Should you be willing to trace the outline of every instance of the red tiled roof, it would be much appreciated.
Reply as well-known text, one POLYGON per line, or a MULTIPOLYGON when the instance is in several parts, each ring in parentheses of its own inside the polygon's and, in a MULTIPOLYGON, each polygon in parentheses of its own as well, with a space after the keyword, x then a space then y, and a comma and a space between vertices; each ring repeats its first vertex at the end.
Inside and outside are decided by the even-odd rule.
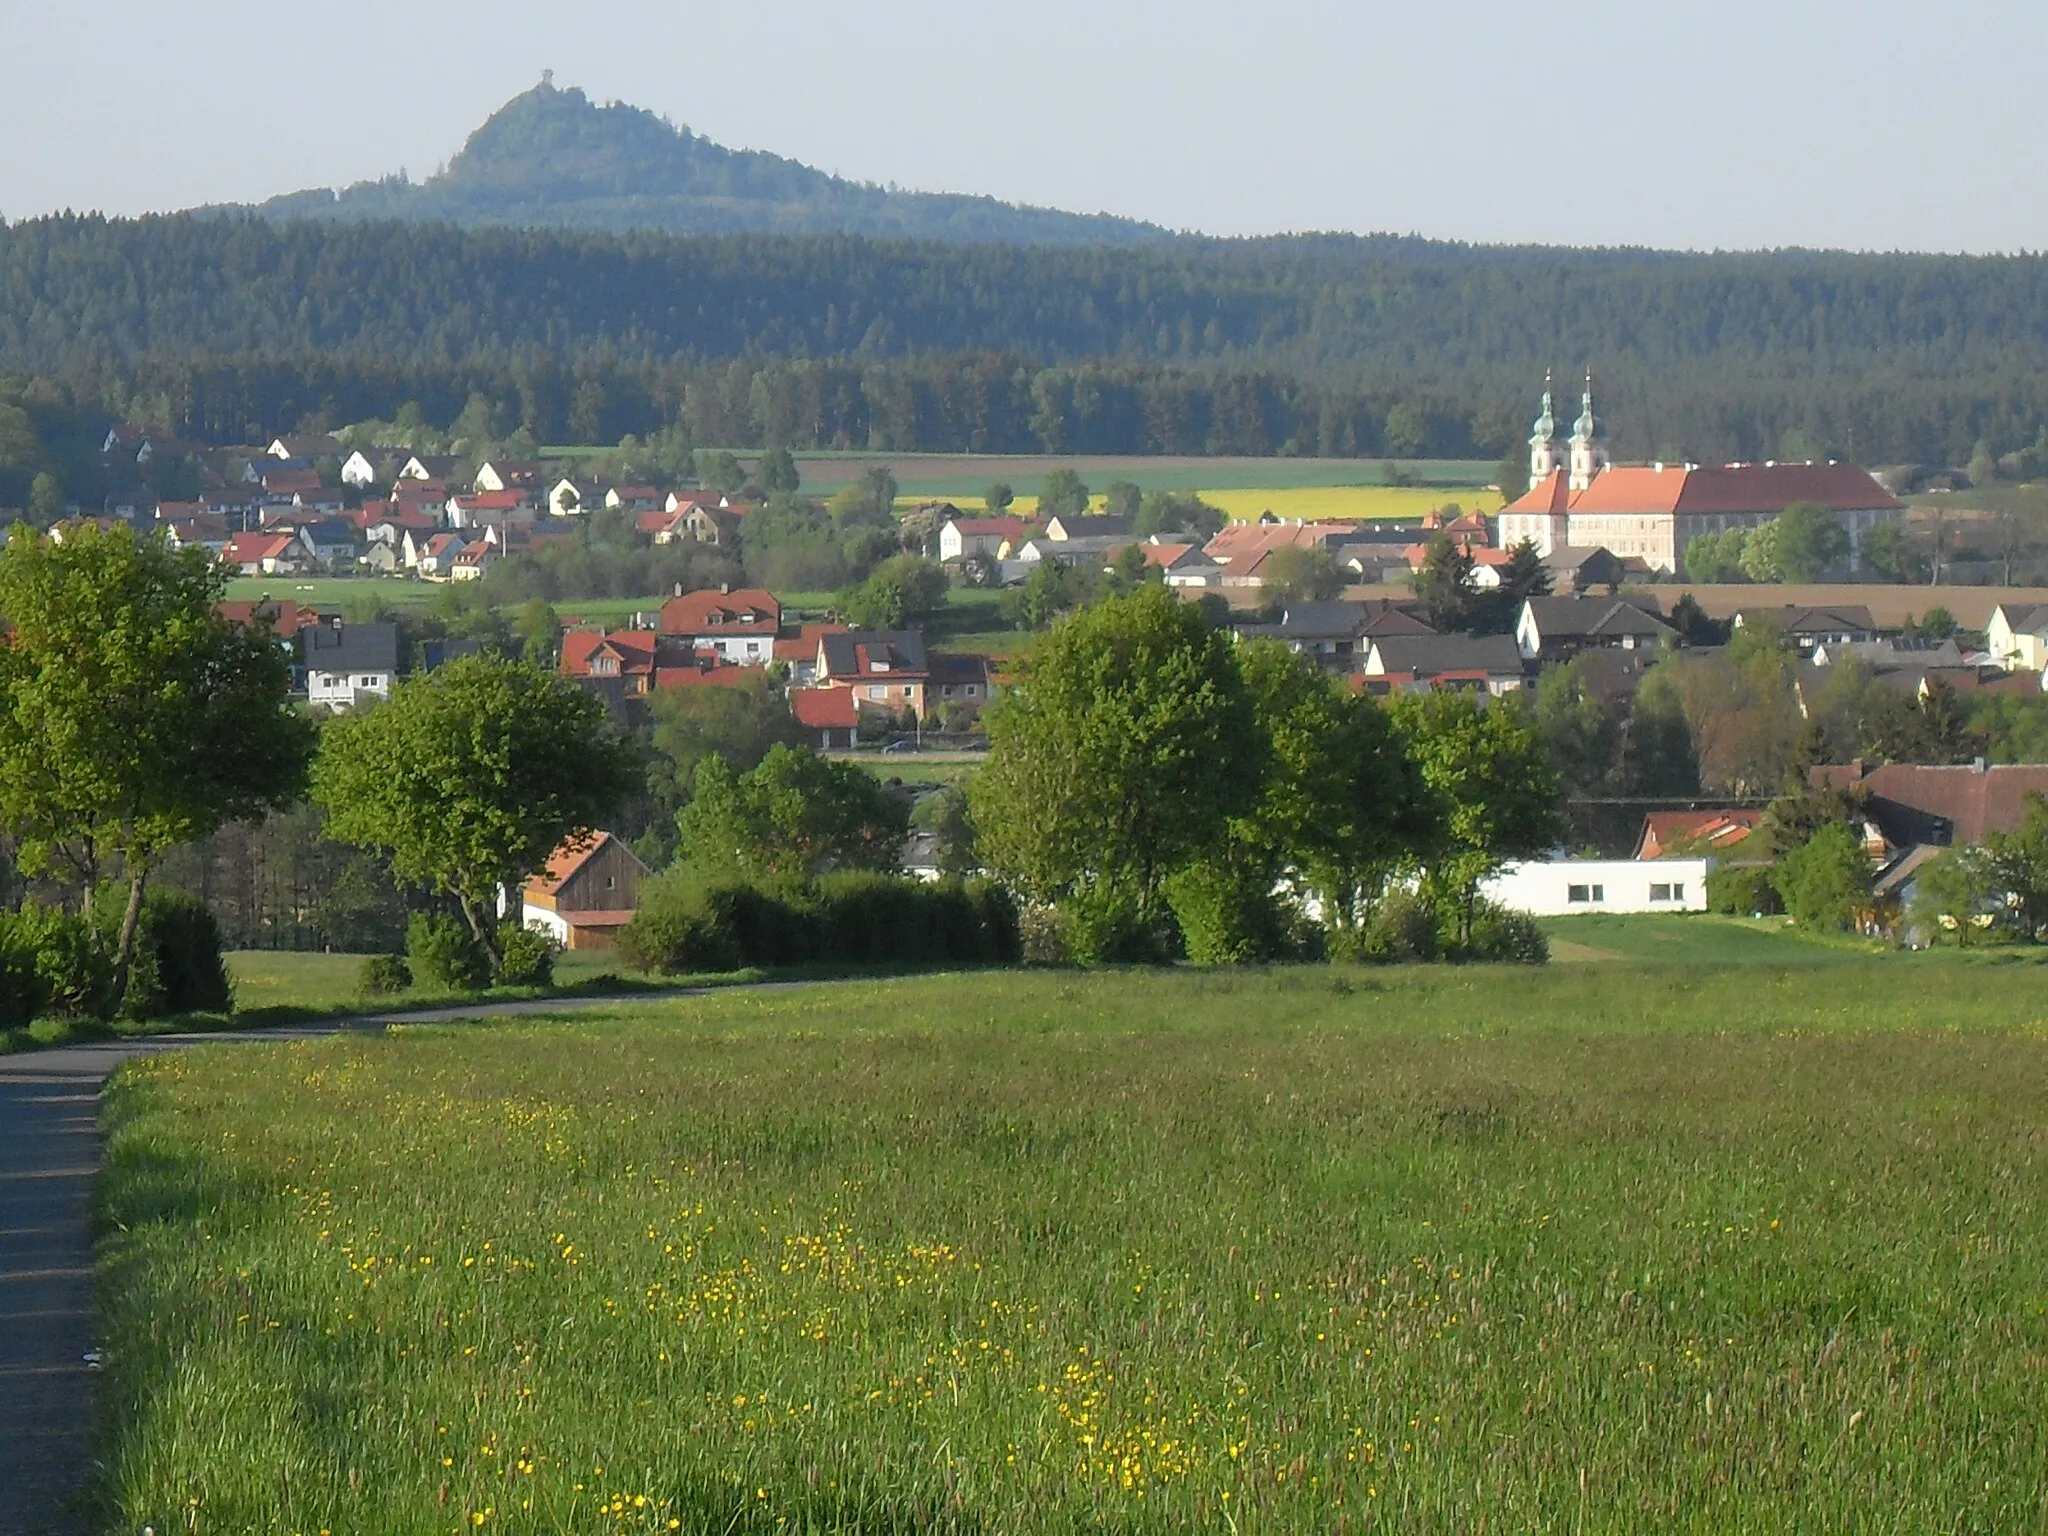
POLYGON ((1813 502, 1831 510, 1894 510, 1902 506, 1865 471, 1853 464, 1811 464, 1741 464, 1716 467, 1654 466, 1618 466, 1599 472, 1584 491, 1569 492, 1563 470, 1555 472, 1504 509, 1514 513, 1603 512, 1608 513, 1775 514, 1797 502, 1813 502))
POLYGON ((671 635, 773 635, 780 627, 781 605, 773 594, 762 588, 723 592, 707 589, 672 597, 663 603, 659 623, 660 632, 671 635))
POLYGON ((800 724, 811 729, 853 729, 858 723, 858 703, 852 690, 843 687, 793 689, 788 697, 792 713, 800 724))
POLYGON ((559 669, 564 676, 591 677, 591 662, 601 649, 608 648, 619 656, 621 676, 651 673, 655 665, 656 636, 651 632, 642 630, 574 630, 564 635, 559 669))
POLYGON ((1169 567, 1195 549, 1192 543, 1146 543, 1141 545, 1146 565, 1164 568, 1169 567))
POLYGON ((529 503, 529 493, 522 491, 509 490, 493 492, 488 491, 457 495, 454 499, 457 505, 465 510, 480 511, 508 511, 521 509, 529 503))
POLYGON ((1720 810, 1654 812, 1646 815, 1634 858, 1653 861, 1678 846, 1719 854, 1749 838, 1764 815, 1760 810, 1720 810))
POLYGON ((550 854, 544 872, 525 881, 524 890, 552 895, 611 840, 611 833, 599 831, 565 841, 550 854))
POLYGON ((290 534, 237 533, 229 539, 222 553, 223 559, 236 564, 257 563, 264 559, 276 557, 292 546, 294 539, 290 534))

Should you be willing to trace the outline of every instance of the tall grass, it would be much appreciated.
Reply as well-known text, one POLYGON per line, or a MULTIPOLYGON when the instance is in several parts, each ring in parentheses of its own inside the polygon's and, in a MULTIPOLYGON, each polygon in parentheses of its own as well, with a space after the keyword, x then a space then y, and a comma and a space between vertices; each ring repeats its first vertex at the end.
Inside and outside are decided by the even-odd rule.
POLYGON ((2037 967, 1850 962, 1803 969, 1593 965, 1526 971, 972 975, 626 1007, 601 1018, 213 1051, 137 1063, 115 1084, 103 1202, 110 1528, 205 1531, 711 1531, 2022 1530, 2047 1520, 2048 1326, 2041 1283, 2048 1142, 2048 987, 2037 967))

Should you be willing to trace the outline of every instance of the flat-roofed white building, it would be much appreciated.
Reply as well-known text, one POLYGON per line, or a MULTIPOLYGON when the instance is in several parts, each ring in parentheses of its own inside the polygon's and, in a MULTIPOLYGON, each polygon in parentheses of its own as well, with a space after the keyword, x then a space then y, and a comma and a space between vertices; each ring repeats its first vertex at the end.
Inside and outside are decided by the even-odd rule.
POLYGON ((1707 859, 1606 860, 1561 859, 1513 862, 1481 885, 1482 895, 1501 906, 1539 916, 1562 916, 1595 912, 1616 913, 1697 912, 1706 911, 1706 879, 1710 863, 1707 859))

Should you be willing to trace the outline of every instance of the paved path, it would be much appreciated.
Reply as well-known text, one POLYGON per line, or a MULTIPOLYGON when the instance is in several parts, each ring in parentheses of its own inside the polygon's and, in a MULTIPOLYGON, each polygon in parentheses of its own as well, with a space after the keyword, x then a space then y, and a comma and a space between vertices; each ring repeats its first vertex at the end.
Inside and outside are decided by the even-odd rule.
POLYGON ((91 1489, 95 1413, 92 1370, 93 1270, 89 1201, 99 1162, 98 1098, 110 1072, 130 1057, 219 1042, 273 1042, 447 1019, 532 1015, 696 995, 710 989, 677 989, 672 991, 481 1004, 326 1021, 266 1030, 126 1039, 0 1056, 0 1536, 77 1536, 87 1530, 86 1501, 91 1489))

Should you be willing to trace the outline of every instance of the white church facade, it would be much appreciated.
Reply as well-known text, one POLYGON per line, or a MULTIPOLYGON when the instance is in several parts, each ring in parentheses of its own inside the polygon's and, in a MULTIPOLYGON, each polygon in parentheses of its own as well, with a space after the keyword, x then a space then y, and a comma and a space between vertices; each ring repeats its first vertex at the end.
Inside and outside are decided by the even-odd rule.
POLYGON ((1823 506, 1848 535, 1853 558, 1859 556, 1864 535, 1873 527, 1902 518, 1906 508, 1861 467, 1840 462, 1612 466, 1601 420, 1595 414, 1590 374, 1570 439, 1559 440, 1549 378, 1530 441, 1530 474, 1528 488, 1499 514, 1499 547, 1510 548, 1527 539, 1546 557, 1561 548, 1604 548, 1618 556, 1639 558, 1654 570, 1676 574, 1691 538, 1768 523, 1796 502, 1823 506))

